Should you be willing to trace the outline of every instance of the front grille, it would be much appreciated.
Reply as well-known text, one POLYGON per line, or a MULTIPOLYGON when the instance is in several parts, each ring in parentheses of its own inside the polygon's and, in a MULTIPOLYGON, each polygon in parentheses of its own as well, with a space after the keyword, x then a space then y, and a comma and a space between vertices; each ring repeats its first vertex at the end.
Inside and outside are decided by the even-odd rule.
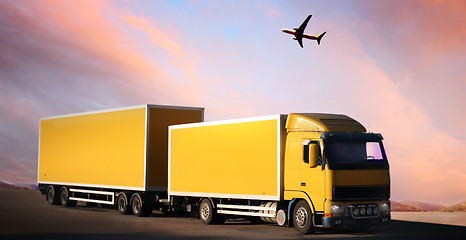
POLYGON ((333 187, 333 200, 340 201, 365 200, 384 200, 389 199, 390 195, 390 187, 387 185, 380 185, 378 186, 337 186, 333 187))

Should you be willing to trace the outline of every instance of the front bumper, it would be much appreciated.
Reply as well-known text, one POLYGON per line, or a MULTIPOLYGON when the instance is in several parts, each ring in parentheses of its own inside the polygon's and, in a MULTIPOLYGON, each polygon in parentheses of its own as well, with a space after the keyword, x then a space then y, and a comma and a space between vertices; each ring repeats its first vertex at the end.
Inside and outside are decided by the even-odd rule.
POLYGON ((361 219, 350 217, 352 216, 344 216, 324 217, 323 220, 323 227, 326 228, 347 228, 370 226, 372 225, 387 224, 391 221, 391 217, 388 213, 388 215, 381 215, 377 217, 371 218, 359 218, 361 219))

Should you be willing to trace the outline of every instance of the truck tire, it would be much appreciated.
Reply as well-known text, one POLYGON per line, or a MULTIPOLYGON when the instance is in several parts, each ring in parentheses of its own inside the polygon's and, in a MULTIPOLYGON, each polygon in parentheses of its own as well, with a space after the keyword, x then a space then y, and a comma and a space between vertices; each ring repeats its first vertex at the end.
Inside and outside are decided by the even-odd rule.
POLYGON ((302 234, 307 234, 315 231, 313 224, 313 215, 308 204, 305 200, 299 200, 294 207, 293 212, 292 219, 293 217, 293 224, 296 229, 302 234))
POLYGON ((58 205, 59 203, 59 199, 57 193, 56 195, 55 187, 52 185, 50 185, 47 190, 46 200, 48 201, 50 205, 58 205))
POLYGON ((70 200, 69 199, 69 193, 67 188, 66 187, 62 187, 60 191, 60 202, 62 206, 67 207, 72 207, 76 206, 77 202, 78 201, 70 200))
POLYGON ((200 218, 203 223, 208 225, 211 224, 220 224, 225 222, 226 221, 226 217, 225 216, 221 216, 215 212, 215 210, 213 207, 212 202, 208 199, 206 198, 201 201, 201 203, 199 207, 199 214, 200 218))
POLYGON ((149 199, 145 198, 144 201, 140 194, 136 193, 132 195, 131 206, 132 212, 135 216, 142 217, 146 217, 151 215, 153 208, 153 206, 149 199))
POLYGON ((125 193, 121 192, 118 196, 117 201, 117 208, 121 215, 127 215, 131 213, 131 210, 129 206, 128 208, 128 199, 125 193))

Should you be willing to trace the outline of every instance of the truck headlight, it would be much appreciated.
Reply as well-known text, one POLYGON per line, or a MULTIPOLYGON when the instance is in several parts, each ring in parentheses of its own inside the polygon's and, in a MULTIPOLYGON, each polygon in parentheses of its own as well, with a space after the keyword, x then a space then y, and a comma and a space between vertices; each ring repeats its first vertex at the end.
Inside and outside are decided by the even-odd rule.
POLYGON ((344 212, 344 206, 342 205, 336 204, 332 204, 331 207, 331 213, 340 213, 344 212))
POLYGON ((380 211, 383 212, 389 212, 390 210, 390 204, 388 203, 382 203, 380 206, 380 211))
POLYGON ((359 209, 358 208, 354 208, 353 213, 353 215, 357 217, 358 215, 359 217, 359 209))
POLYGON ((362 207, 361 209, 360 207, 360 212, 361 216, 367 215, 366 214, 366 208, 362 207))
POLYGON ((369 209, 368 207, 366 211, 367 215, 372 215, 373 211, 372 208, 369 207, 369 209))

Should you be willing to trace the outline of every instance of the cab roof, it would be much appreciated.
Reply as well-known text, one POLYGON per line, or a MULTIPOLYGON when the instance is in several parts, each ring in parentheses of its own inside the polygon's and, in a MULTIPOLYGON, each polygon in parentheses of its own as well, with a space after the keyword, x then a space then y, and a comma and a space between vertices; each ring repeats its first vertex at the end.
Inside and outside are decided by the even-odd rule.
POLYGON ((287 131, 307 131, 330 132, 366 132, 365 127, 357 121, 345 115, 335 114, 311 113, 290 113, 287 118, 286 125, 287 131))

